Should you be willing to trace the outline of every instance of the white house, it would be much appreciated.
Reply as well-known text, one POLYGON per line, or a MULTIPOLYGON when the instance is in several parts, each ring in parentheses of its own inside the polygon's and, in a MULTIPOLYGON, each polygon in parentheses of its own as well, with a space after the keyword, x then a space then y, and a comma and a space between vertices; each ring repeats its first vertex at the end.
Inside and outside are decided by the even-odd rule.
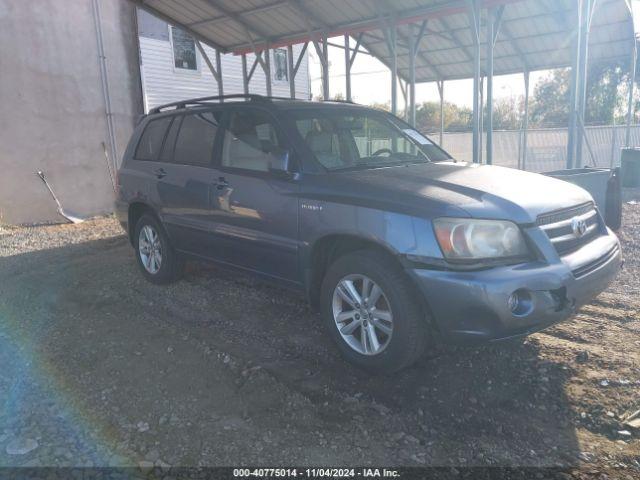
MULTIPOLYGON (((140 72, 146 112, 157 106, 179 100, 218 94, 217 83, 197 48, 193 38, 187 33, 166 23, 143 10, 137 9, 140 56, 140 72)), ((290 97, 287 48, 270 49, 272 84, 272 96, 290 97)), ((243 93, 242 66, 241 56, 226 53, 221 59, 221 69, 225 94, 243 93)), ((308 70, 308 59, 305 53, 296 76, 296 98, 310 98, 310 84, 308 70)), ((257 67, 250 81, 250 93, 266 94, 266 81, 263 70, 257 67)), ((213 63, 215 57, 215 51, 203 44, 205 51, 213 63)), ((301 50, 302 45, 295 45, 293 49, 295 62, 301 50)), ((253 63, 254 57, 251 53, 247 58, 248 69, 253 63)))

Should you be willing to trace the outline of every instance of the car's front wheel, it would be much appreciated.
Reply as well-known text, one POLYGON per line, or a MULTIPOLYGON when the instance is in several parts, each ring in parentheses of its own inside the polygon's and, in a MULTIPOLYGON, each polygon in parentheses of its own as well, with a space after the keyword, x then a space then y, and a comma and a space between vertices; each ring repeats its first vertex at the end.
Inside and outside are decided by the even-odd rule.
POLYGON ((415 362, 423 353, 428 342, 428 330, 424 313, 413 286, 400 267, 391 259, 375 251, 363 250, 343 256, 330 266, 323 281, 321 296, 322 314, 330 334, 347 360, 374 373, 386 374, 397 371, 415 362))
POLYGON ((153 283, 160 284, 165 284, 170 283, 176 280, 180 277, 183 266, 183 262, 171 245, 168 237, 157 219, 151 215, 145 214, 137 221, 134 237, 137 262, 145 278, 153 283))

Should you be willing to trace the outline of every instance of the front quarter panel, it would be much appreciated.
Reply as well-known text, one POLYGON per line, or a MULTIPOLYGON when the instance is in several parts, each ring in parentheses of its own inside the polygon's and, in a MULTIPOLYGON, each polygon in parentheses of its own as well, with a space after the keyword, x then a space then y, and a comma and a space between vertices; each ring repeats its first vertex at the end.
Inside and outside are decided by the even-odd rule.
POLYGON ((313 246, 322 238, 332 235, 347 235, 374 242, 396 255, 416 255, 434 258, 442 258, 442 254, 436 241, 432 225, 429 220, 398 213, 380 210, 361 206, 314 200, 300 199, 300 234, 303 260, 302 265, 308 265, 313 246))

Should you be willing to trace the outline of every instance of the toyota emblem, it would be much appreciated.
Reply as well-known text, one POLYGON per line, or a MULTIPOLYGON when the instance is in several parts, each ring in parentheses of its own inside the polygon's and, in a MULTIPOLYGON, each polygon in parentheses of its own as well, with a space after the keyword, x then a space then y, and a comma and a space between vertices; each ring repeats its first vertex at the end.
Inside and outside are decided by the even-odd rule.
POLYGON ((587 231, 587 224, 585 220, 578 217, 574 217, 571 222, 572 231, 577 238, 584 236, 587 231))

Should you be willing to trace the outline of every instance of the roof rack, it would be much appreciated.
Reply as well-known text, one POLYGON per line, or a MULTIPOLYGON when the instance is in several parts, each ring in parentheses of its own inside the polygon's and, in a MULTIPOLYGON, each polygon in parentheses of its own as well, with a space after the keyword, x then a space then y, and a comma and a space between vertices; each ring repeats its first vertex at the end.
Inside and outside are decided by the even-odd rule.
POLYGON ((200 97, 192 99, 188 99, 170 103, 159 106, 152 109, 148 112, 151 114, 159 113, 170 108, 180 109, 185 108, 190 105, 198 105, 213 101, 222 101, 228 99, 242 98, 248 100, 259 101, 264 100, 264 96, 253 94, 233 94, 229 95, 200 97))
POLYGON ((230 99, 244 99, 249 101, 264 102, 268 102, 274 100, 299 101, 307 101, 303 99, 296 99, 287 97, 271 96, 267 96, 256 94, 229 94, 229 95, 201 97, 174 102, 162 105, 154 108, 149 111, 149 114, 154 114, 159 113, 169 108, 180 109, 186 108, 188 106, 194 106, 206 104, 213 101, 221 102, 230 99))

